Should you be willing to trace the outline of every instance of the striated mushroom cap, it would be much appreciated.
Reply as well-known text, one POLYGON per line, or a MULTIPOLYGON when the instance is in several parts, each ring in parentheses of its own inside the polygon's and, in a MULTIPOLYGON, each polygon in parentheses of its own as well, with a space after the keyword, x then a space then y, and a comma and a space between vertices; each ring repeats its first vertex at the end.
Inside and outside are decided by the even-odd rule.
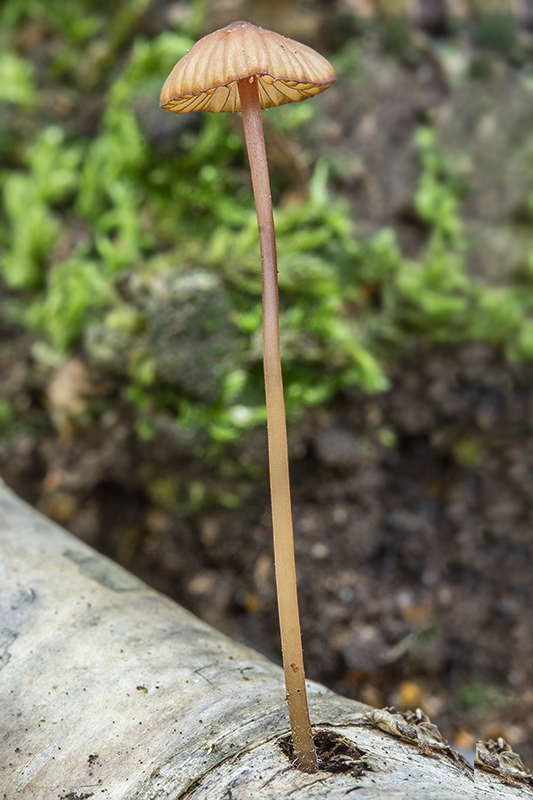
POLYGON ((298 102, 323 91, 336 81, 335 72, 327 60, 311 48, 274 32, 257 27, 247 22, 239 21, 206 36, 197 42, 175 66, 165 82, 160 96, 160 107, 178 113, 185 113, 190 111, 233 112, 241 110, 237 81, 257 76, 260 106, 266 108, 292 102, 298 102))

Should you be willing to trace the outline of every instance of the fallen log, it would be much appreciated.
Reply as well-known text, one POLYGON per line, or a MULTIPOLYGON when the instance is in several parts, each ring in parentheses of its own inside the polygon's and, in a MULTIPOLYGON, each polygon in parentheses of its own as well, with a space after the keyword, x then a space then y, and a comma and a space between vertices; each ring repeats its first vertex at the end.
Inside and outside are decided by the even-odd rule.
POLYGON ((279 739, 289 731, 282 670, 253 651, 227 638, 49 521, 0 484, 0 796, 6 800, 82 800, 97 796, 110 800, 210 799, 241 800, 343 798, 356 791, 358 800, 440 800, 526 797, 527 786, 501 783, 499 776, 485 773, 474 782, 473 771, 459 758, 392 735, 374 724, 370 707, 338 696, 313 681, 308 686, 313 728, 326 744, 322 760, 329 768, 311 775, 298 771, 290 762, 290 743, 279 739))

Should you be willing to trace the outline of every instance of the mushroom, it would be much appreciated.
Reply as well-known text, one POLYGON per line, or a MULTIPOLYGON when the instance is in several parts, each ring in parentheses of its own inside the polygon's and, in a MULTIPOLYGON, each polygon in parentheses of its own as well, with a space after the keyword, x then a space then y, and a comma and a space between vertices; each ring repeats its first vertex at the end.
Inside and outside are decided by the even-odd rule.
POLYGON ((276 244, 268 169, 260 109, 303 100, 327 89, 337 78, 328 61, 309 47, 270 31, 240 20, 204 37, 177 63, 164 84, 160 100, 161 107, 177 113, 202 110, 218 113, 224 111, 242 111, 243 122, 258 220, 262 269, 263 345, 275 566, 284 671, 295 761, 296 766, 305 772, 316 772, 317 764, 306 695, 296 584, 285 413, 280 354, 276 244))

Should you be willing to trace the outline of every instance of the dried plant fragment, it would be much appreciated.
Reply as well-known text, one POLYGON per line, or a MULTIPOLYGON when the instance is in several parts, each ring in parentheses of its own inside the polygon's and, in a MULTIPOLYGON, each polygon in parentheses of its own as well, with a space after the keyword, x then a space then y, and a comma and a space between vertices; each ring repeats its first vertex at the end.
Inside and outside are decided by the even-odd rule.
POLYGON ((476 754, 474 763, 477 768, 498 775, 502 783, 511 785, 518 782, 533 787, 533 774, 526 768, 518 754, 512 751, 511 746, 500 736, 496 741, 492 740, 476 742, 476 754))
POLYGON ((397 712, 394 707, 383 709, 375 709, 365 713, 365 717, 372 725, 389 734, 412 744, 416 744, 420 753, 427 756, 436 757, 443 755, 449 758, 464 769, 469 777, 473 780, 473 769, 470 763, 459 753, 451 747, 438 728, 420 708, 413 711, 397 712))

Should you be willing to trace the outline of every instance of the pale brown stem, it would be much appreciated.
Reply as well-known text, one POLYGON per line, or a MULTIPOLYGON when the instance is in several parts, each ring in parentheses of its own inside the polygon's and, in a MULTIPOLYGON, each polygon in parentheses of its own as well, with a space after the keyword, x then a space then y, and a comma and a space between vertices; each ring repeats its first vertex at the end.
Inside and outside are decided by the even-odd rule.
POLYGON ((296 584, 285 413, 280 354, 277 264, 275 235, 269 177, 259 101, 257 80, 252 78, 239 81, 238 86, 258 220, 262 268, 263 306, 263 343, 270 477, 276 580, 283 661, 293 745, 296 765, 303 771, 314 773, 317 769, 316 755, 309 716, 305 684, 296 584))

